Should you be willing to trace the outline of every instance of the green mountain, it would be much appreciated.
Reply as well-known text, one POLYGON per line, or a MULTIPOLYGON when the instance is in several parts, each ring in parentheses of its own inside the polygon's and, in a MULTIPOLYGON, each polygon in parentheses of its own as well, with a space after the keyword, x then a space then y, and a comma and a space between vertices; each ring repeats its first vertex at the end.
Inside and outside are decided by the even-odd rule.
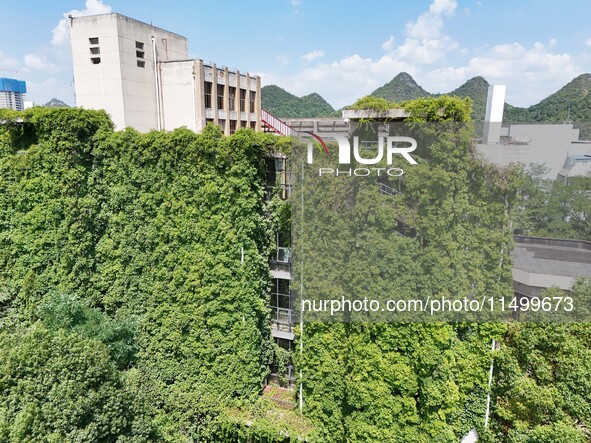
MULTIPOLYGON (((582 136, 591 138, 591 74, 582 74, 574 79, 558 91, 536 104, 527 108, 516 107, 506 103, 504 110, 504 122, 511 123, 519 123, 538 122, 553 123, 567 121, 575 121, 582 130, 582 136)), ((279 117, 312 117, 340 116, 340 112, 335 110, 319 95, 315 93, 304 97, 297 97, 276 86, 265 86, 262 90, 263 107, 279 117)), ((423 89, 406 71, 397 75, 389 82, 372 92, 371 96, 384 98, 391 101, 397 102, 425 97, 436 97, 444 94, 433 94, 423 89)), ((469 97, 473 100, 473 120, 482 121, 485 115, 486 103, 489 84, 485 78, 478 76, 468 80, 462 85, 446 94, 462 98, 469 97)))
POLYGON ((262 107, 270 112, 280 118, 303 118, 326 117, 335 116, 335 111, 333 107, 317 93, 313 93, 302 97, 298 97, 275 85, 268 85, 261 88, 261 95, 262 107))
POLYGON ((425 97, 429 97, 434 95, 425 90, 419 85, 416 82, 411 75, 405 72, 402 72, 397 75, 389 82, 374 91, 370 95, 372 96, 386 99, 390 101, 397 102, 425 97))
POLYGON ((69 106, 64 102, 56 98, 52 98, 50 101, 43 105, 44 107, 59 108, 68 108, 69 106))
POLYGON ((487 98, 489 83, 481 75, 468 80, 462 85, 456 89, 448 93, 448 95, 462 98, 469 97, 473 103, 473 110, 472 117, 474 121, 483 120, 485 115, 487 98))
POLYGON ((505 107, 505 121, 516 122, 541 122, 554 123, 566 121, 585 122, 591 122, 591 74, 582 74, 574 79, 566 85, 537 104, 526 108, 505 107))

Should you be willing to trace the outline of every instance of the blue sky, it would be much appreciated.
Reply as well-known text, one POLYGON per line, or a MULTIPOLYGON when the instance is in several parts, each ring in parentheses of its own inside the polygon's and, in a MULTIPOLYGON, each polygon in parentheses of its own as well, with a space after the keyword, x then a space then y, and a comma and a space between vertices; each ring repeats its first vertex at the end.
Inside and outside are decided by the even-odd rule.
POLYGON ((299 96, 317 91, 337 108, 349 104, 385 83, 401 71, 407 71, 429 92, 449 92, 471 77, 482 75, 491 83, 507 85, 507 101, 515 105, 526 106, 536 103, 580 74, 591 71, 591 2, 587 0, 570 0, 566 3, 546 0, 452 0, 382 1, 268 0, 204 2, 191 1, 131 0, 33 0, 23 1, 3 0, 3 25, 0 29, 0 75, 27 80, 29 99, 41 104, 55 97, 74 104, 70 50, 66 22, 59 22, 70 12, 76 15, 114 11, 189 37, 190 56, 262 75, 263 84, 276 84, 299 96))

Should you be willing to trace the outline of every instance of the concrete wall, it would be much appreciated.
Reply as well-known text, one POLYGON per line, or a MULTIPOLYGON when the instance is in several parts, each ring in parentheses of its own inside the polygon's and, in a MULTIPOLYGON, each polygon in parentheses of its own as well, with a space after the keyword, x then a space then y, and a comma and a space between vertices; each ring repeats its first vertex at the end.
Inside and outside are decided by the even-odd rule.
POLYGON ((226 135, 230 134, 233 130, 231 129, 232 121, 236 122, 236 130, 242 127, 252 127, 257 130, 261 131, 261 124, 260 107, 261 109, 260 77, 237 71, 229 71, 227 67, 219 67, 214 64, 210 65, 203 65, 203 82, 212 82, 212 108, 204 108, 203 125, 208 120, 221 125, 226 135), (223 87, 223 106, 218 108, 217 92, 218 86, 223 87), (244 112, 240 111, 240 90, 244 91, 245 99, 244 112), (254 93, 254 112, 250 112, 251 106, 251 92, 254 93), (235 88, 234 99, 230 98, 230 87, 235 88))
POLYGON ((73 18, 71 22, 71 37, 77 106, 93 109, 105 109, 111 116, 117 128, 122 129, 127 126, 132 126, 140 131, 145 132, 158 127, 155 72, 152 42, 152 36, 156 47, 157 58, 163 61, 188 58, 187 39, 181 36, 118 14, 99 15, 73 18), (99 41, 98 45, 92 45, 88 39, 97 37, 99 41), (100 64, 93 64, 90 59, 100 56, 100 64), (100 54, 90 54, 93 47, 100 48, 100 54), (143 43, 143 49, 136 47, 136 42, 143 43), (143 67, 137 65, 139 60, 144 62, 143 67), (143 52, 143 57, 138 57, 137 51, 143 52))
MULTIPOLYGON (((566 159, 569 154, 583 154, 589 152, 591 144, 578 143, 579 130, 574 128, 572 124, 533 124, 527 125, 517 124, 502 128, 501 134, 508 138, 497 143, 482 143, 477 146, 478 151, 487 159, 492 162, 503 166, 513 163, 521 163, 525 165, 532 163, 544 163, 549 170, 547 177, 555 179, 562 168, 566 159)), ((500 122, 495 124, 500 126, 500 122)))
POLYGON ((181 36, 118 14, 109 14, 72 18, 71 23, 71 36, 77 106, 92 109, 104 109, 110 114, 118 130, 130 126, 142 132, 158 129, 172 130, 183 125, 197 132, 202 130, 208 120, 222 125, 225 135, 243 126, 261 130, 261 114, 260 78, 221 67, 205 65, 201 60, 188 60, 187 39, 181 36), (212 82, 212 108, 205 108, 205 82, 212 82), (223 90, 223 101, 218 108, 217 91, 218 84, 223 90), (245 94, 245 111, 240 111, 240 90, 245 94), (254 111, 250 112, 251 91, 253 93, 254 111), (98 44, 90 43, 90 38, 98 38, 98 44), (92 58, 100 58, 100 63, 92 64, 92 58), (90 51, 99 49, 101 54, 94 54, 90 51), (156 52, 155 61, 153 44, 156 52))
POLYGON ((193 131, 197 131, 196 122, 196 107, 194 102, 195 94, 194 61, 188 61, 169 63, 160 63, 162 84, 162 105, 164 120, 163 129, 170 130, 180 127, 185 126, 193 131))

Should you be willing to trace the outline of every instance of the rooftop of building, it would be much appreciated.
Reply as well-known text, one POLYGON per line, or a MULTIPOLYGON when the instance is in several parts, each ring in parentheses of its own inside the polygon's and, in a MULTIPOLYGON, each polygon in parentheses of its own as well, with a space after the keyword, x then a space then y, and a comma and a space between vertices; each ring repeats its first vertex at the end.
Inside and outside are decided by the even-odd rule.
POLYGON ((0 91, 5 91, 19 93, 26 93, 26 82, 20 80, 9 78, 0 78, 0 91))
POLYGON ((567 157, 569 160, 582 161, 591 161, 591 155, 587 154, 583 154, 579 155, 570 155, 567 157))
POLYGON ((514 268, 536 274, 541 274, 572 277, 576 277, 582 275, 591 276, 591 242, 585 241, 569 240, 535 237, 515 236, 516 246, 514 252, 514 268))
POLYGON ((150 27, 161 32, 164 32, 178 37, 187 40, 187 37, 181 35, 171 31, 141 21, 115 12, 99 14, 92 15, 76 16, 69 17, 72 19, 75 20, 86 20, 98 17, 105 16, 112 16, 117 17, 133 22, 146 26, 150 27))
MULTIPOLYGON (((190 62, 199 61, 203 62, 203 60, 199 58, 190 58, 186 59, 181 59, 173 60, 159 61, 160 64, 169 64, 186 62, 190 62)), ((227 67, 224 65, 219 66, 214 63, 210 62, 208 63, 204 63, 203 66, 209 68, 215 68, 219 71, 224 71, 227 67)), ((255 79, 259 76, 244 72, 237 70, 239 69, 228 68, 228 73, 236 73, 240 72, 240 75, 248 75, 251 79, 255 79)))

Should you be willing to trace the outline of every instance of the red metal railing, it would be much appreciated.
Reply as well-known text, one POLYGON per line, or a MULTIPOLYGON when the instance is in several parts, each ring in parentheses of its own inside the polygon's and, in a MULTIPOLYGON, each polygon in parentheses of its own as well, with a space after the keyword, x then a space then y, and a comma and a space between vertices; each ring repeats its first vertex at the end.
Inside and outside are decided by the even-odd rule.
POLYGON ((286 123, 276 117, 265 109, 261 109, 261 122, 274 132, 281 135, 288 136, 295 136, 296 132, 286 123))

